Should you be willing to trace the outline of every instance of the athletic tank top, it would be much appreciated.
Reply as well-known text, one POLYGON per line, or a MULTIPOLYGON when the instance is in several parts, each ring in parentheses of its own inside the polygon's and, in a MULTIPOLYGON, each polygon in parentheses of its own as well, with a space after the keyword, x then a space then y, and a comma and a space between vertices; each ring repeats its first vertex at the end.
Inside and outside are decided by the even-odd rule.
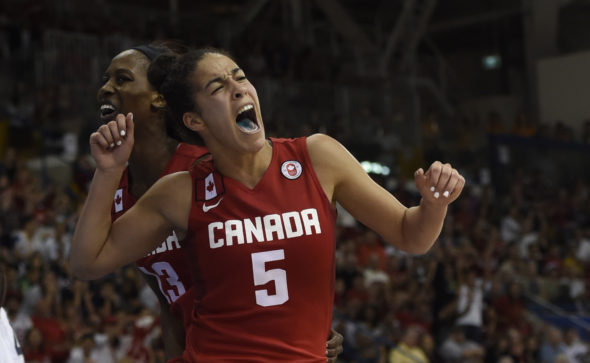
MULTIPOLYGON (((154 276, 157 280, 160 290, 160 294, 164 296, 170 305, 171 311, 182 316, 187 312, 191 312, 193 303, 191 298, 185 297, 187 300, 180 299, 193 284, 192 278, 191 267, 187 262, 186 256, 181 249, 181 245, 186 242, 179 240, 174 231, 160 246, 143 258, 136 261, 138 268, 145 274, 154 276)), ((176 172, 189 170, 196 159, 208 151, 203 147, 181 143, 169 160, 161 176, 176 172)), ((126 167, 114 197, 112 211, 112 220, 115 220, 134 205, 137 201, 129 192, 128 170, 126 167)), ((183 321, 187 321, 183 316, 183 321)))
POLYGON ((314 171, 309 157, 305 138, 292 139, 271 139, 273 147, 272 161, 259 183, 252 189, 215 171, 211 158, 199 162, 190 170, 193 181, 193 202, 189 219, 189 233, 193 234, 191 246, 194 259, 197 303, 187 333, 187 342, 183 360, 193 362, 326 362, 326 343, 331 325, 334 288, 335 210, 325 194, 314 171))

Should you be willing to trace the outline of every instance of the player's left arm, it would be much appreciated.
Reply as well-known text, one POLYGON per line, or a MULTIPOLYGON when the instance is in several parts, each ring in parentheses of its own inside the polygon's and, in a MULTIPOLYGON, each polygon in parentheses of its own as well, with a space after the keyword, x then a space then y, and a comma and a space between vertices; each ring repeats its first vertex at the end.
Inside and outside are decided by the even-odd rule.
POLYGON ((315 171, 326 194, 331 201, 340 203, 349 213, 362 223, 381 235, 385 240, 398 248, 411 253, 425 253, 434 243, 440 233, 447 210, 447 206, 459 196, 466 180, 449 164, 433 163, 425 173, 421 168, 416 171, 414 177, 416 186, 422 197, 420 204, 409 208, 400 203, 394 196, 370 178, 359 163, 348 151, 345 147, 331 137, 321 134, 314 134, 307 139, 308 150, 315 171))

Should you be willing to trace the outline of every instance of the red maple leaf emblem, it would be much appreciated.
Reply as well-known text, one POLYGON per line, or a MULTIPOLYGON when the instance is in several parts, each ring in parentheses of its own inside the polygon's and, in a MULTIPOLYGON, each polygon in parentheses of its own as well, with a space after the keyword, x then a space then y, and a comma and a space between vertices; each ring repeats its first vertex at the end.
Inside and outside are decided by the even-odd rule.
POLYGON ((207 186, 206 188, 208 192, 212 192, 214 188, 214 183, 211 181, 210 181, 207 186))
POLYGON ((115 203, 118 204, 120 204, 122 200, 122 199, 120 195, 117 195, 116 200, 115 198, 115 203))

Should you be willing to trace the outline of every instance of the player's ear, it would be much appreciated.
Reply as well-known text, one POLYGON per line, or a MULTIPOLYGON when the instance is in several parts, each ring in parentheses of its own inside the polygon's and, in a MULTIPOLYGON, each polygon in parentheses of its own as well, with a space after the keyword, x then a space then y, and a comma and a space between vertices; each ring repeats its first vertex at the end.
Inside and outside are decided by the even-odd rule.
POLYGON ((185 112, 182 117, 183 122, 186 127, 191 130, 198 132, 204 129, 205 125, 204 121, 203 120, 198 113, 197 113, 193 111, 189 112, 185 112))
POLYGON ((159 109, 166 107, 166 102, 163 96, 158 92, 154 92, 151 99, 151 103, 152 107, 159 109))

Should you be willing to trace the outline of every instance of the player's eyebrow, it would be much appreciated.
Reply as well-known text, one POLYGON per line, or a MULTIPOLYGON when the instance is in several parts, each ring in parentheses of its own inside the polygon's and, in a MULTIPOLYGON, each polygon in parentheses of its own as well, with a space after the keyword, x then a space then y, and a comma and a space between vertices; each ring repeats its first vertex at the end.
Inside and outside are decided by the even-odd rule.
MULTIPOLYGON (((205 86, 204 89, 207 89, 212 83, 221 82, 227 77, 225 76, 220 76, 210 80, 205 86)), ((239 67, 237 67, 231 70, 231 74, 232 76, 234 75, 241 70, 239 67)))

